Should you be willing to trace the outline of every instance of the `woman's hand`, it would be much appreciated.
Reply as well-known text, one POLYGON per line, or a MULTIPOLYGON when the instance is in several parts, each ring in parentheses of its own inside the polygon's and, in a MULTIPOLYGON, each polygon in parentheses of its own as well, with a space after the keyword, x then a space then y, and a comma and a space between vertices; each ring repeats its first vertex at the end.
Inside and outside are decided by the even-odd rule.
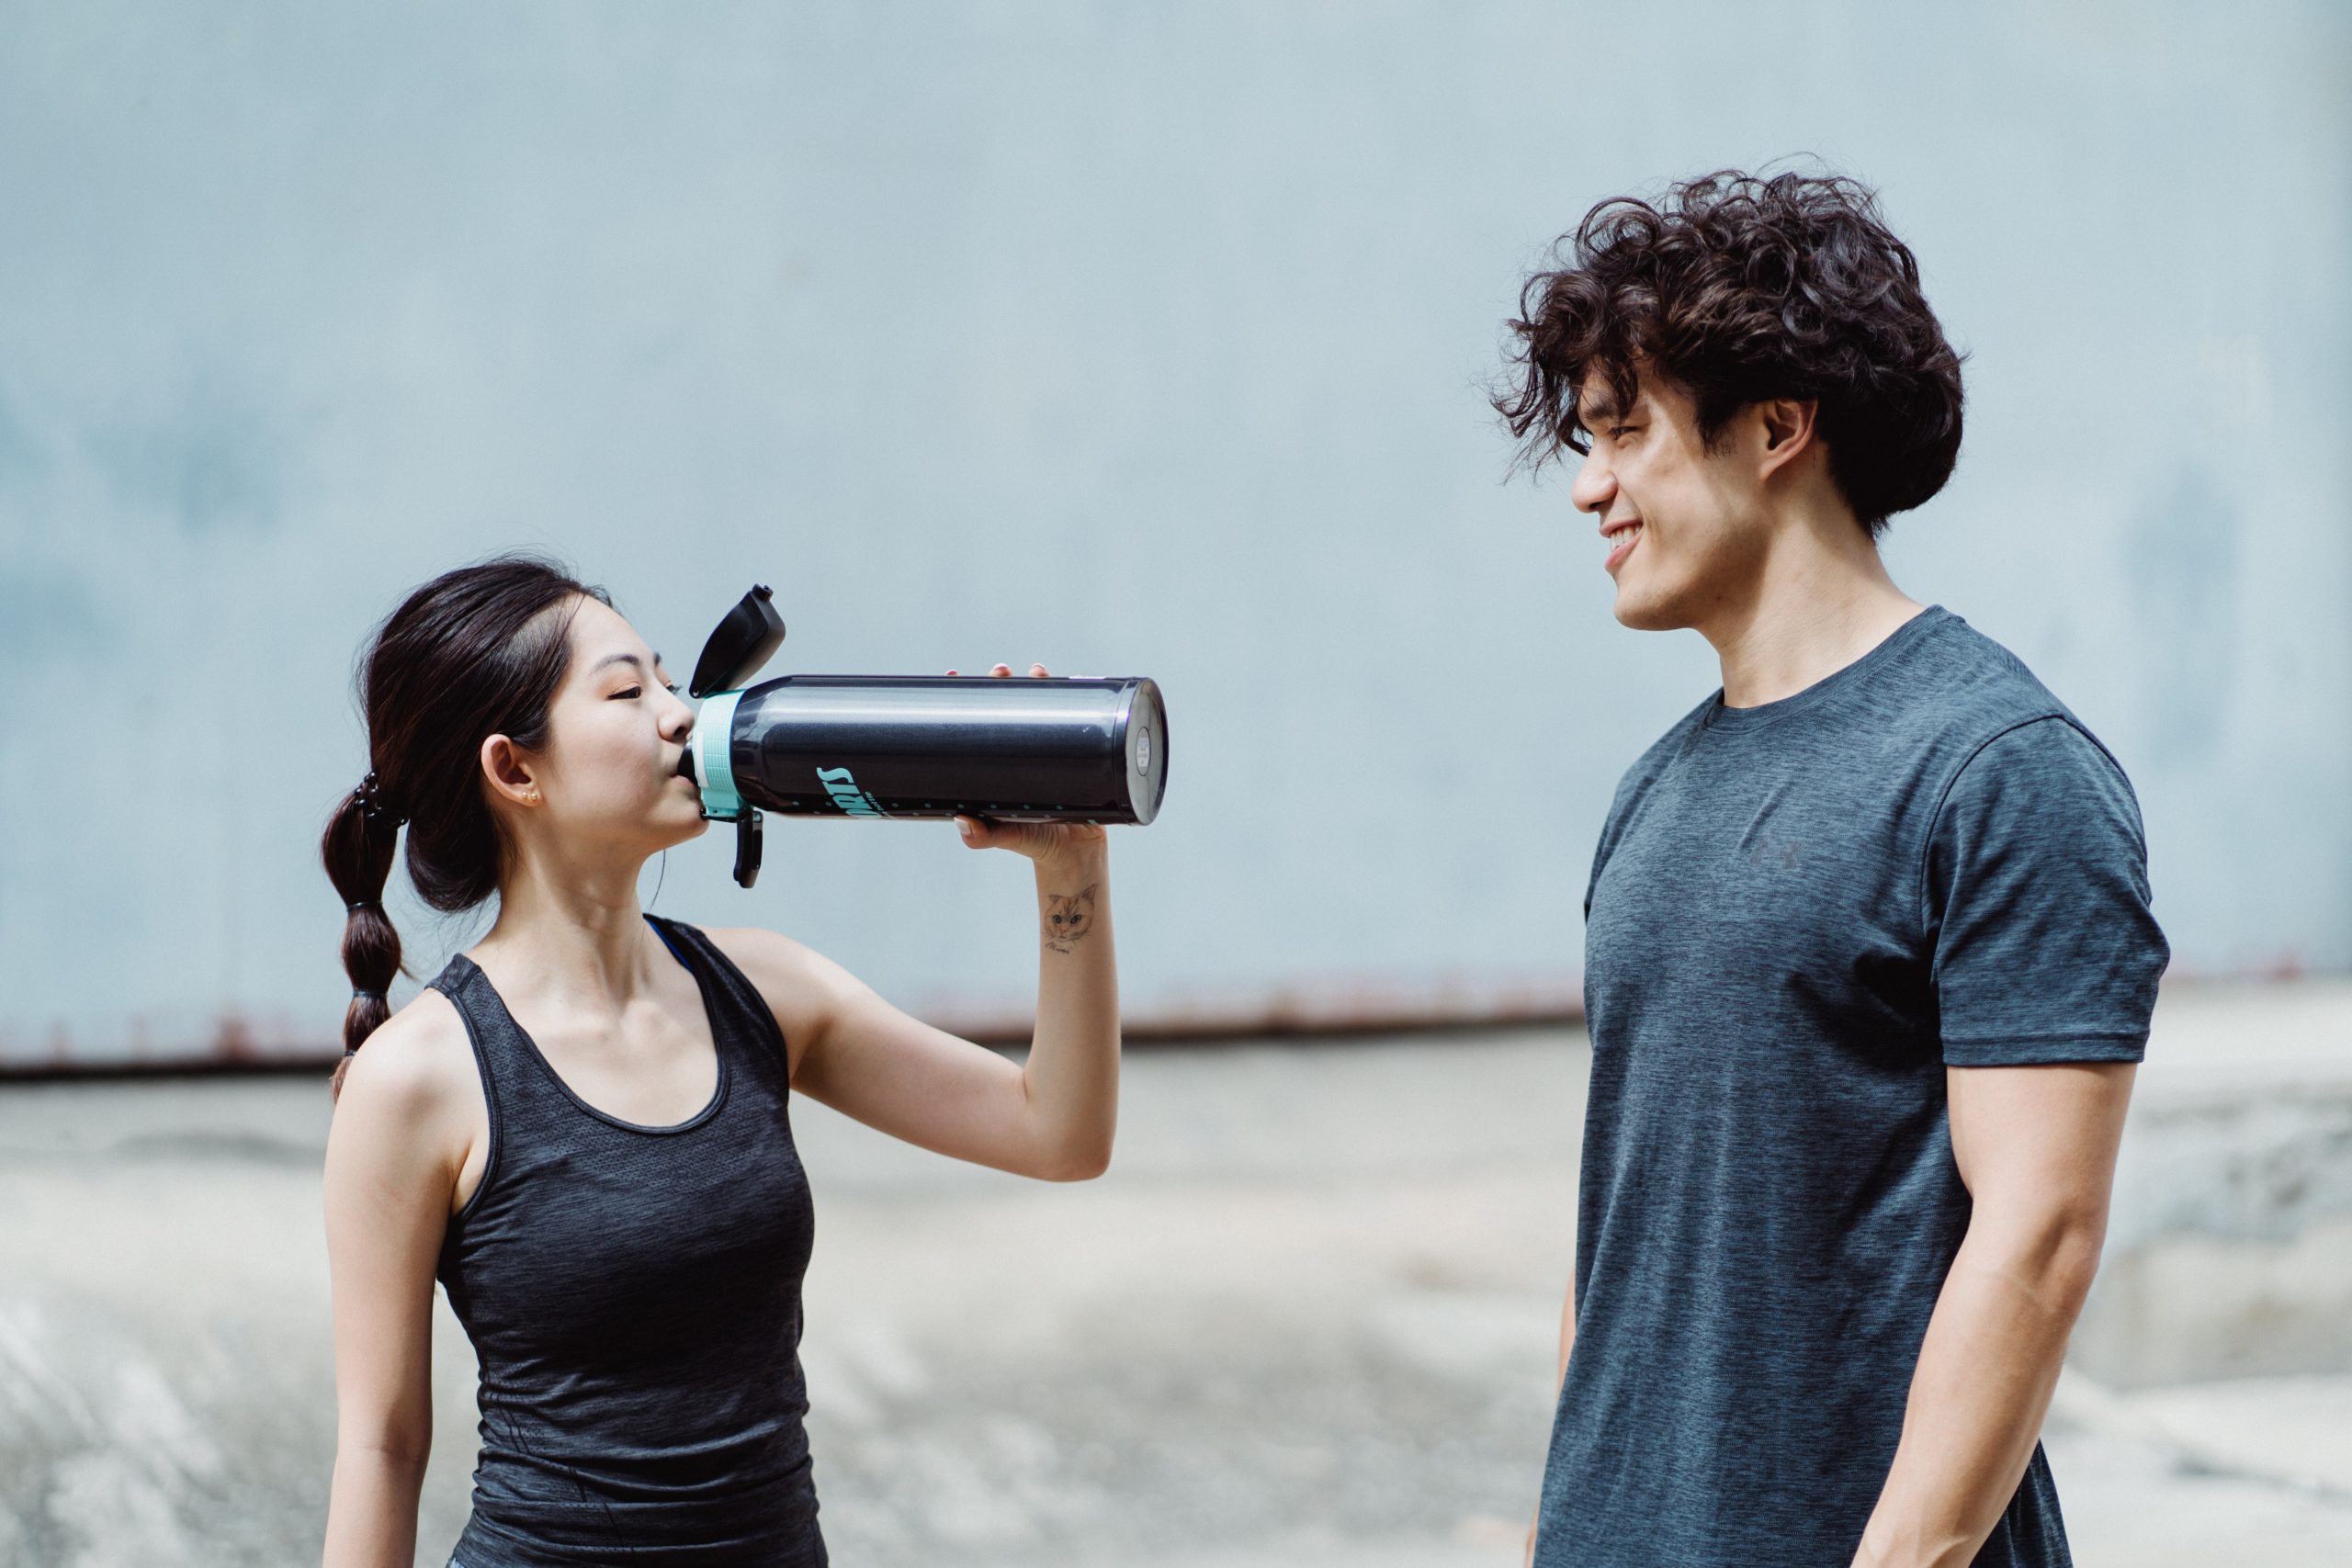
MULTIPOLYGON (((973 849, 1001 848, 1022 854, 1041 864, 1081 860, 1101 854, 1107 846, 1106 829, 1099 824, 1063 822, 1027 823, 996 822, 978 818, 958 816, 956 822, 966 844, 973 849)), ((1011 678, 1013 672, 1006 663, 995 663, 989 674, 997 678, 1011 678)), ((1041 663, 1032 663, 1029 678, 1048 679, 1050 674, 1041 663)), ((945 672, 952 677, 959 673, 952 668, 945 672)))

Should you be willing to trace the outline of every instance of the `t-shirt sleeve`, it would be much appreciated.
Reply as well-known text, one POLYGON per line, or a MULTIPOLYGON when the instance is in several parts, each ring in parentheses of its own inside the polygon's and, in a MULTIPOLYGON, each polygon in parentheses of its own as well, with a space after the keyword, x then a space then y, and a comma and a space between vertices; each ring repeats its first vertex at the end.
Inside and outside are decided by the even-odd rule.
POLYGON ((2010 729, 1977 750, 1948 791, 1930 831, 1925 892, 1944 1062, 1958 1066, 2141 1060, 2167 947, 2152 912, 2143 834, 2137 805, 2121 771, 2105 750, 2065 717, 2051 716, 2010 729))

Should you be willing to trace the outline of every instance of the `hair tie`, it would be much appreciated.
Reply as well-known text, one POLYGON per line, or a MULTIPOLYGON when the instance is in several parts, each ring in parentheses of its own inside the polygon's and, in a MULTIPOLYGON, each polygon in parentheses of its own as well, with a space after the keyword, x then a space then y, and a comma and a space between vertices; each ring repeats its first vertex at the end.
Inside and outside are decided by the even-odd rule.
POLYGON ((355 989, 353 993, 354 999, 371 999, 381 1001, 386 999, 386 993, 379 990, 355 989))
POLYGON ((375 909, 381 912, 381 906, 379 900, 371 898, 346 903, 347 912, 356 912, 365 909, 375 909))
POLYGON ((377 773, 371 768, 353 793, 359 805, 365 820, 371 825, 390 827, 395 829, 406 820, 405 817, 384 800, 377 773))

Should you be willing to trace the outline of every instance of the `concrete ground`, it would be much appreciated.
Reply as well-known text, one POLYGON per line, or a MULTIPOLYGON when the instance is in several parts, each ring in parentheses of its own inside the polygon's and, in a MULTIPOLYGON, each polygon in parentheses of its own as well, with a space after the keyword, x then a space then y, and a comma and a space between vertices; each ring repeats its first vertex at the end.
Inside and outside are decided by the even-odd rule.
MULTIPOLYGON (((1571 1257, 1574 1178, 1587 1052, 1571 1031, 1131 1053, 1118 1160, 1110 1177, 1084 1187, 1041 1187, 922 1155, 808 1106, 797 1112, 820 1215, 806 1337, 813 1440, 829 1539, 843 1568, 953 1563, 999 1568, 1499 1568, 1513 1563, 1544 1452, 1555 1318, 1571 1257)), ((254 1079, 0 1087, 0 1562, 37 1568, 315 1562, 333 1450, 332 1391, 317 1171, 329 1109, 322 1081, 254 1079)), ((2270 1375, 2136 1385, 2074 1371, 2063 1390, 2047 1440, 2082 1568, 2257 1562, 2285 1568, 2352 1562, 2352 1375, 2270 1375)), ((424 1504, 422 1563, 438 1563, 464 1518, 471 1425, 469 1359, 444 1308, 436 1356, 437 1450, 424 1504)), ((2208 1064, 2287 1002, 2255 995, 2167 1005, 2147 1084, 2161 1105, 2165 1056, 2208 1064)), ((2162 1316, 2128 1303, 2101 1309, 2120 1324, 2117 1365, 2144 1368, 2162 1316)), ((2175 1165, 2160 1150, 2126 1159, 2136 1191, 2175 1165)), ((2322 1033, 2352 1021, 2352 993, 2334 992, 2322 1033)), ((2168 1233, 2148 1219, 2128 1245, 2153 1257, 2168 1233)))

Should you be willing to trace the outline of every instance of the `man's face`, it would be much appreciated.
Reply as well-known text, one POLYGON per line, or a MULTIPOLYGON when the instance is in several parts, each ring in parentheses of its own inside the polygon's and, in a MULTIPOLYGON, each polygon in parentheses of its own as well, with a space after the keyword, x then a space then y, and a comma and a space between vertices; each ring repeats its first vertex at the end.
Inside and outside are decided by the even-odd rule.
POLYGON ((1765 541, 1756 472, 1742 466, 1737 417, 1714 454, 1708 453, 1698 433, 1693 402, 1676 389, 1644 381, 1631 408, 1615 408, 1606 388, 1595 378, 1581 390, 1579 414, 1592 444, 1571 491, 1576 507, 1597 516, 1607 553, 1604 566, 1616 582, 1614 615, 1622 624, 1640 630, 1694 627, 1743 600, 1760 570, 1765 541))

